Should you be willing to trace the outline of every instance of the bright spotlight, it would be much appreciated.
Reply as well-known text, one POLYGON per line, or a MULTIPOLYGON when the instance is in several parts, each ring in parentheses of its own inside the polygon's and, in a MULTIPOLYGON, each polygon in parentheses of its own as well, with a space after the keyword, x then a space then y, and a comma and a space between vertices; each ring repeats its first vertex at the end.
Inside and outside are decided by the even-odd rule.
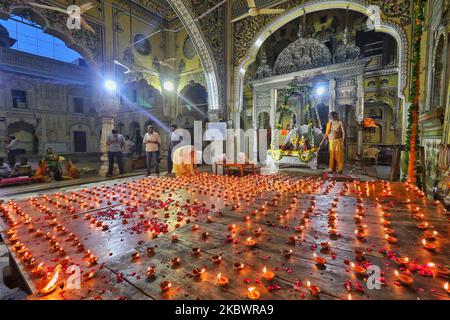
POLYGON ((316 88, 316 95, 318 96, 322 96, 325 92, 325 87, 321 86, 320 86, 316 88))
POLYGON ((173 82, 169 81, 165 81, 163 84, 163 86, 164 90, 169 91, 169 92, 174 90, 174 86, 173 82))
POLYGON ((109 91, 116 91, 117 87, 117 85, 115 81, 110 79, 106 80, 104 84, 106 89, 109 91))

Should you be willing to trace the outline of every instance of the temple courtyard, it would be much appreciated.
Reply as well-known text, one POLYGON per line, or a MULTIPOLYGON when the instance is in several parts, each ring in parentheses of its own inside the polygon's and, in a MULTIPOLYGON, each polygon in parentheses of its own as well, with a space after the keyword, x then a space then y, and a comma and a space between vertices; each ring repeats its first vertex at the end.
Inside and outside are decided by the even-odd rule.
POLYGON ((285 173, 274 175, 223 176, 202 173, 184 177, 132 177, 91 184, 33 196, 26 194, 6 199, 1 203, 1 234, 10 253, 10 272, 25 293, 25 299, 231 299, 280 299, 285 300, 328 299, 402 299, 448 299, 449 254, 448 214, 441 204, 427 199, 419 189, 407 183, 368 180, 364 181, 302 176, 285 173))

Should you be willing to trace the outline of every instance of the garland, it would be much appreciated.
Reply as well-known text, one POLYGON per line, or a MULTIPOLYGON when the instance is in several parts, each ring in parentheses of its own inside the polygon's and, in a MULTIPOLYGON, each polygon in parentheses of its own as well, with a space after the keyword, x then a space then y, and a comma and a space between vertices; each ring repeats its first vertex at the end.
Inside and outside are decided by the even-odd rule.
POLYGON ((426 0, 418 0, 415 4, 415 26, 413 44, 413 62, 411 80, 411 86, 409 99, 411 102, 408 112, 408 120, 406 146, 405 151, 409 154, 405 159, 405 165, 408 169, 408 173, 407 177, 409 182, 416 183, 417 181, 417 156, 419 148, 419 127, 418 122, 419 114, 420 82, 420 55, 424 21, 425 20, 424 13, 424 9, 426 0))

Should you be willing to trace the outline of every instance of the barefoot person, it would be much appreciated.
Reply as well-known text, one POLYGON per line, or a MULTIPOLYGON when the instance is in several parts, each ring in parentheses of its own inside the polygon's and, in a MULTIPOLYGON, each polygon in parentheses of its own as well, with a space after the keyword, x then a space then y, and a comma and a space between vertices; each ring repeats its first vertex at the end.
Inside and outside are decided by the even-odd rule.
POLYGON ((329 152, 330 156, 329 163, 329 171, 334 173, 337 162, 337 172, 341 174, 343 172, 344 162, 344 151, 345 131, 344 126, 342 121, 340 121, 337 112, 332 112, 330 113, 325 135, 320 144, 319 149, 328 138, 329 142, 329 152))

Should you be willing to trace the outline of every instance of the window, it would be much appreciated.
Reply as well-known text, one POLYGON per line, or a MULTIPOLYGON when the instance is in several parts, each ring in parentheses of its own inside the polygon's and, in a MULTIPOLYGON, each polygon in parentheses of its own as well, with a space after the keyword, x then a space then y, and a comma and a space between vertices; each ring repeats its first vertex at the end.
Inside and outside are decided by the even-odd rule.
POLYGON ((19 51, 20 51, 69 63, 77 63, 76 59, 82 59, 82 57, 75 51, 67 47, 64 42, 51 35, 44 33, 41 27, 31 21, 15 15, 12 15, 8 21, 2 21, 2 25, 6 27, 10 34, 10 37, 15 39, 18 41, 11 47, 19 51))
POLYGON ((11 90, 12 97, 13 103, 13 107, 16 108, 28 108, 27 104, 26 93, 25 91, 21 90, 11 90))
POLYGON ((84 111, 83 99, 79 97, 75 97, 74 100, 74 112, 77 113, 83 113, 84 111))
POLYGON ((135 89, 133 89, 133 95, 132 99, 134 100, 131 100, 135 103, 136 103, 138 99, 137 96, 137 90, 135 89))

